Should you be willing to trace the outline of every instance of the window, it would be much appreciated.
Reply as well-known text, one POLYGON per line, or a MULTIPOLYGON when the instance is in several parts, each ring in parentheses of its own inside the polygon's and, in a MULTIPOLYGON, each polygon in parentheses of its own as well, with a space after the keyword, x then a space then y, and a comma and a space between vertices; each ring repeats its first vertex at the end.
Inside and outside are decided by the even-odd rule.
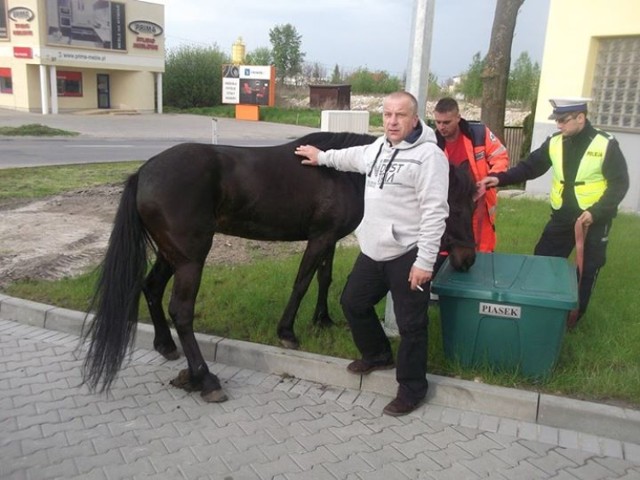
POLYGON ((4 93, 9 94, 13 93, 12 86, 12 77, 10 68, 4 68, 0 67, 0 93, 4 93))
POLYGON ((57 91, 59 97, 79 97, 83 96, 82 89, 82 76, 81 72, 57 71, 57 91))
POLYGON ((592 111, 591 116, 593 123, 599 126, 617 129, 640 129, 640 36, 608 38, 600 38, 595 71, 592 94, 592 111))

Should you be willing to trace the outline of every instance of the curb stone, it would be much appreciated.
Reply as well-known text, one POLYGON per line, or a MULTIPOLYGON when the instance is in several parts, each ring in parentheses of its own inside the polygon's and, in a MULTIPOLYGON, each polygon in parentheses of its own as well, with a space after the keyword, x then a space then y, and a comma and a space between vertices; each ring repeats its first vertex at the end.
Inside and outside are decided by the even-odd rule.
MULTIPOLYGON (((428 374, 427 378, 430 385, 426 403, 435 405, 502 417, 537 424, 540 428, 549 427, 568 429, 630 443, 640 448, 640 410, 631 409, 549 395, 428 374)), ((196 337, 205 360, 266 373, 292 376, 301 379, 327 385, 364 391, 394 397, 396 384, 394 371, 377 371, 365 376, 356 376, 345 371, 348 360, 197 333, 196 337)), ((80 335, 85 317, 85 313, 16 298, 0 294, 0 315, 3 319, 51 330, 80 335)), ((138 323, 136 337, 136 347, 153 349, 153 329, 151 325, 138 323)))

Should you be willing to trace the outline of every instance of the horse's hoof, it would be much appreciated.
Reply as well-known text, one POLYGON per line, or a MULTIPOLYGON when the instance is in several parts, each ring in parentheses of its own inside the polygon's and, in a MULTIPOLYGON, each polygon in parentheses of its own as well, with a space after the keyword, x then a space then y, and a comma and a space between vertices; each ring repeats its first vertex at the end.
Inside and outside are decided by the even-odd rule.
POLYGON ((162 352, 158 352, 166 359, 172 361, 177 360, 180 358, 180 354, 178 350, 176 349, 174 350, 166 353, 162 352))
POLYGON ((201 393, 201 397, 208 403, 219 403, 227 401, 228 399, 227 395, 223 392, 222 388, 217 390, 214 390, 207 393, 203 392, 201 393))
POLYGON ((170 381, 170 384, 175 387, 190 392, 202 390, 202 386, 195 385, 191 383, 190 375, 188 369, 184 369, 179 372, 177 377, 170 381))
POLYGON ((178 376, 170 381, 170 384, 175 387, 184 389, 186 386, 190 384, 190 377, 189 373, 187 369, 184 369, 179 372, 178 376))
POLYGON ((320 316, 315 318, 314 318, 312 323, 316 326, 320 327, 321 328, 326 328, 334 326, 334 323, 332 319, 328 316, 320 316))
POLYGON ((292 339, 280 338, 280 342, 283 347, 289 349, 295 350, 299 349, 299 343, 296 339, 292 339))

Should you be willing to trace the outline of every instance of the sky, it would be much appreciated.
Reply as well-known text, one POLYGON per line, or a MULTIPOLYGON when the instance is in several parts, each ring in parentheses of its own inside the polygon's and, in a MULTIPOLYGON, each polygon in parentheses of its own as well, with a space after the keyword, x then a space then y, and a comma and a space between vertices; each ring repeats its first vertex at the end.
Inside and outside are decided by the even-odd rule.
MULTIPOLYGON (((301 36, 301 49, 305 54, 305 61, 322 65, 329 76, 337 63, 341 71, 352 71, 361 67, 374 71, 383 70, 400 78, 407 70, 414 0, 244 0, 240 1, 182 0, 150 0, 165 5, 165 35, 167 48, 174 48, 184 45, 216 45, 231 56, 232 44, 241 36, 248 52, 260 47, 270 48, 269 31, 277 25, 291 24, 301 36)), ((467 70, 476 52, 484 56, 488 49, 495 10, 496 0, 435 0, 430 69, 442 82, 467 70)), ((525 0, 518 16, 512 51, 513 62, 525 50, 534 62, 541 62, 550 0, 525 0)))

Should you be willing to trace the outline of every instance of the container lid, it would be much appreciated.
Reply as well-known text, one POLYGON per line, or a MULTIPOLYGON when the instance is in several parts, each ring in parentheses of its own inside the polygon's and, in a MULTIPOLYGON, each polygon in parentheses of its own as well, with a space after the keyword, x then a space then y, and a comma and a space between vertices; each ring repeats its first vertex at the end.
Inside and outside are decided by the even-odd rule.
POLYGON ((439 295, 552 308, 570 310, 578 305, 578 296, 576 266, 564 258, 554 257, 496 253, 477 253, 476 260, 472 268, 467 272, 456 272, 447 260, 432 282, 432 290, 439 295))

